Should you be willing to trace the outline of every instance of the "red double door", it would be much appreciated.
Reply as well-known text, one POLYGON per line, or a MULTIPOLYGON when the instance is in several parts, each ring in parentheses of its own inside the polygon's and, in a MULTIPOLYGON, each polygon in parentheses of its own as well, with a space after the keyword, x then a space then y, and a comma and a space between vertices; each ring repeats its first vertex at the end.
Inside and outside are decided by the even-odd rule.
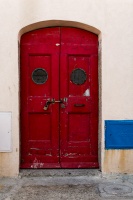
POLYGON ((75 28, 63 27, 55 27, 53 28, 46 28, 37 30, 24 34, 21 39, 21 68, 20 72, 21 94, 21 160, 20 167, 23 168, 98 168, 98 40, 97 35, 87 31, 75 28))

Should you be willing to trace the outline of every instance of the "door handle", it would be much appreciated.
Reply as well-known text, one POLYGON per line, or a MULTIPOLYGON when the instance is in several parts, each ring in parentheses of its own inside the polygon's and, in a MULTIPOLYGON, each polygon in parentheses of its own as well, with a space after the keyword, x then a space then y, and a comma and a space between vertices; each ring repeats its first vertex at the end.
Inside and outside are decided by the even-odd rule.
POLYGON ((45 110, 49 110, 48 109, 49 104, 59 103, 63 103, 63 102, 62 98, 61 100, 50 99, 52 100, 48 99, 50 100, 47 100, 45 105, 43 109, 45 110))
POLYGON ((47 100, 45 105, 43 109, 46 110, 48 110, 49 103, 50 104, 54 102, 54 99, 49 100, 51 99, 47 100))

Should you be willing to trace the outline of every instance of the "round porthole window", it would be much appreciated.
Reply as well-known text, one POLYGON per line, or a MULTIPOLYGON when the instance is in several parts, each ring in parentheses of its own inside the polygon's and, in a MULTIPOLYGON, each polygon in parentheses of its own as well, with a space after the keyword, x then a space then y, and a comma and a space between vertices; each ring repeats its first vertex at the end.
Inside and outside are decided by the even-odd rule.
POLYGON ((70 76, 72 82, 75 84, 80 85, 82 85, 84 82, 85 84, 85 82, 87 78, 86 72, 82 69, 78 68, 76 69, 74 69, 71 74, 71 78, 70 76))
POLYGON ((47 81, 48 77, 48 73, 46 72, 47 71, 41 68, 38 68, 34 70, 32 74, 32 79, 34 83, 39 84, 43 84, 47 81))

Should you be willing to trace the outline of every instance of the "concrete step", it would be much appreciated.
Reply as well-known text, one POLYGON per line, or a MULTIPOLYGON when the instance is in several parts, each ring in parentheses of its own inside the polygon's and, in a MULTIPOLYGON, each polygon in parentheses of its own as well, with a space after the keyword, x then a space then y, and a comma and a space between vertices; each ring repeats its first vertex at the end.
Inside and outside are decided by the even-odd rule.
POLYGON ((59 177, 63 177, 67 176, 67 177, 84 176, 101 176, 101 174, 100 170, 96 169, 22 169, 24 170, 20 170, 20 177, 48 177, 52 176, 57 177, 55 176, 59 177))

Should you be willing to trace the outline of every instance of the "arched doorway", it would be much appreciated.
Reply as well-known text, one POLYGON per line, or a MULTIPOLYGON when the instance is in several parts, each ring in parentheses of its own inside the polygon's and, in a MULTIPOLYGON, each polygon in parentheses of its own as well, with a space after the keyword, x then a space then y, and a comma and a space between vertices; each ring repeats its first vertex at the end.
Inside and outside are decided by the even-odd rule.
POLYGON ((21 55, 20 81, 21 85, 21 158, 21 168, 98 168, 98 36, 92 33, 78 28, 62 27, 53 27, 51 28, 47 28, 35 30, 27 33, 22 36, 20 45, 21 55))

